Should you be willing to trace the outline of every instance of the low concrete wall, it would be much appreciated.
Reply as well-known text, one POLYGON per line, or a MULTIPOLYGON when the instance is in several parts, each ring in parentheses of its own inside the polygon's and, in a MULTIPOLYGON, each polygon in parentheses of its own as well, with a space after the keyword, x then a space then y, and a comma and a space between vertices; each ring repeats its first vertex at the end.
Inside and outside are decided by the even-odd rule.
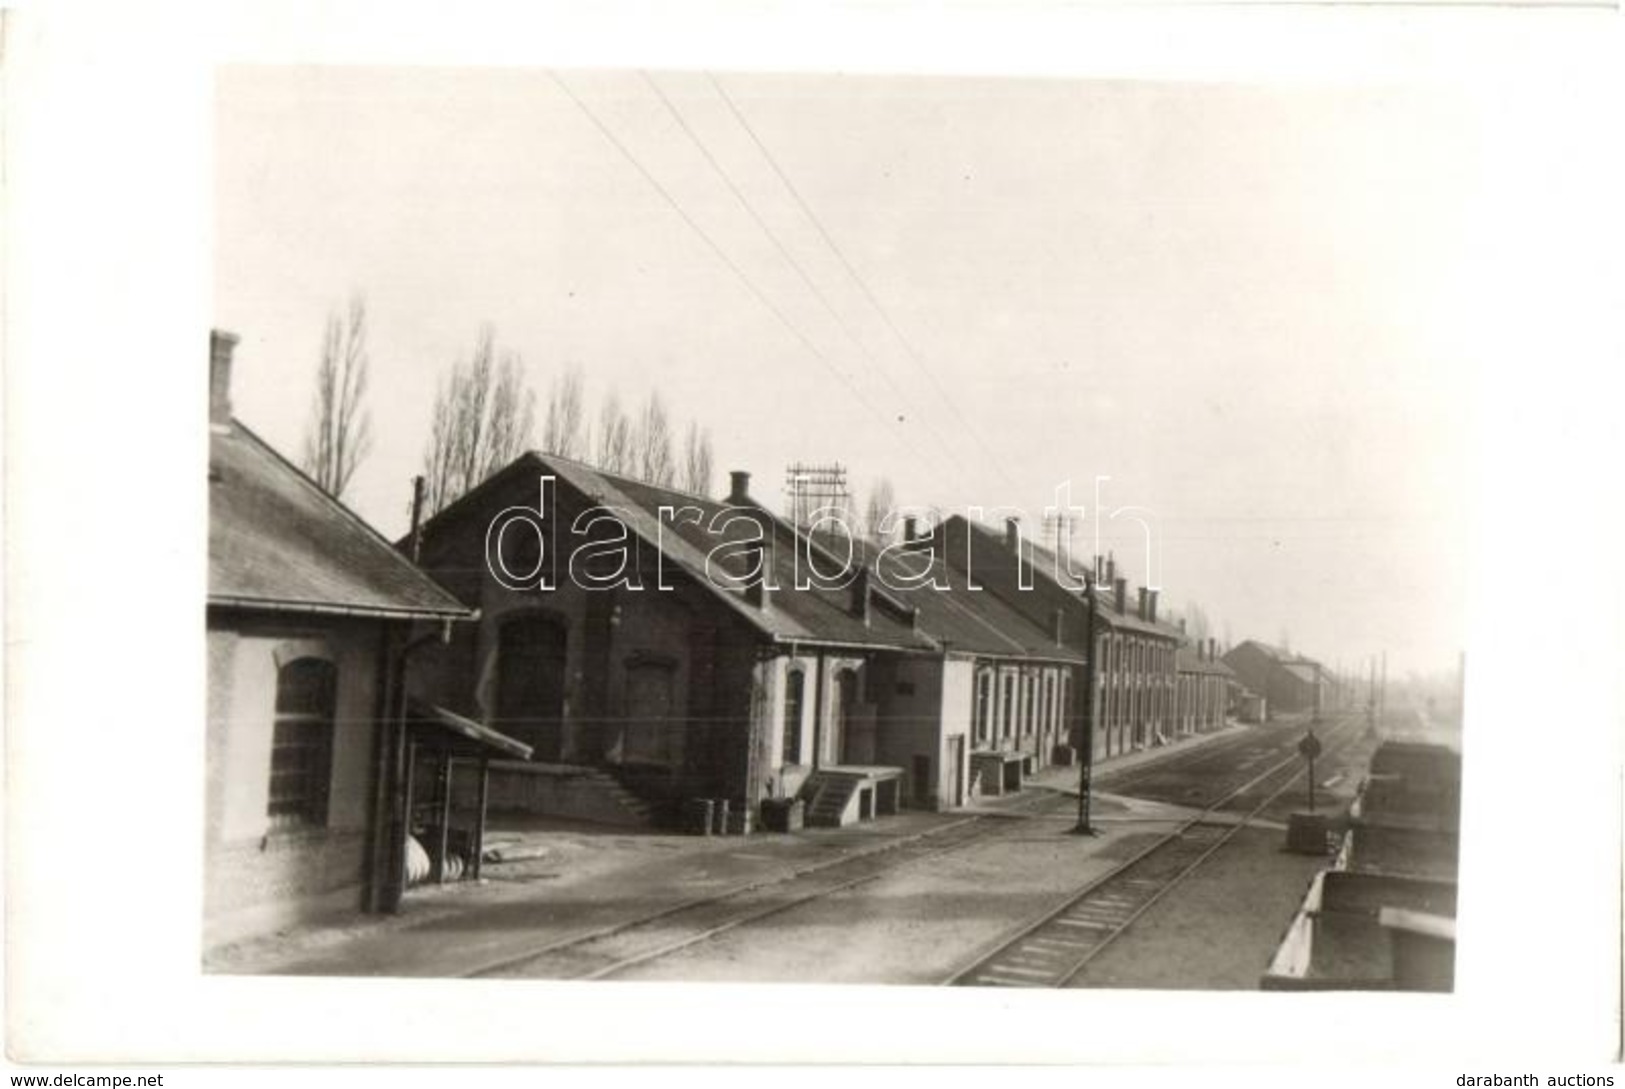
POLYGON ((363 909, 365 837, 361 832, 339 833, 315 832, 283 834, 216 847, 208 859, 203 945, 206 949, 363 909))
POLYGON ((488 806, 490 813, 519 813, 631 827, 646 827, 650 824, 649 813, 627 807, 622 789, 608 773, 588 768, 572 768, 493 763, 491 767, 488 806))

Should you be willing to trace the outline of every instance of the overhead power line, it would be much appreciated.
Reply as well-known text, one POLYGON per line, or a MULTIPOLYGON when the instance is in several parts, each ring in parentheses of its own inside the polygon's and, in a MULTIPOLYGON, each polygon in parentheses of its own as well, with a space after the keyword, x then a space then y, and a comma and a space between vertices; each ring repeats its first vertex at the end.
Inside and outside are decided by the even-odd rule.
POLYGON ((845 254, 730 96, 711 72, 707 71, 705 76, 827 246, 916 366, 974 441, 980 446, 989 463, 1012 488, 1020 487, 1004 470, 991 449, 932 372, 920 353, 891 317, 889 313, 845 254))
MULTIPOLYGON (((676 105, 646 70, 640 74, 683 132, 759 229, 859 351, 871 364, 875 373, 881 378, 899 400, 907 404, 910 395, 899 387, 830 300, 738 186, 710 149, 693 129, 676 105)), ((958 461, 963 457, 922 414, 921 422, 932 438, 950 458, 958 461)))
POLYGON ((556 72, 549 71, 550 78, 593 125, 645 179, 688 226, 747 289, 798 341, 833 377, 846 386, 855 399, 885 423, 885 416, 834 364, 817 346, 745 273, 632 152, 574 92, 556 72))

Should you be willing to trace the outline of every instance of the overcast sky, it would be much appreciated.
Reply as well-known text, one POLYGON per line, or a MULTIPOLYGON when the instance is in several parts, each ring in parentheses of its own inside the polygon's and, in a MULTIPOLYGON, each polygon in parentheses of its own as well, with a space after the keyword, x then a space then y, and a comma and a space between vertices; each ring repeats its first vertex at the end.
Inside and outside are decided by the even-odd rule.
MULTIPOLYGON (((719 491, 729 468, 750 469, 758 497, 776 506, 787 462, 840 460, 860 498, 884 475, 904 503, 1025 508, 1030 533, 1064 481, 1093 514, 1095 477, 1108 476, 1104 505, 1151 511, 1155 578, 1170 606, 1198 603, 1232 639, 1290 637, 1294 649, 1352 667, 1386 648, 1392 669, 1453 667, 1463 632, 1463 481, 1473 365, 1458 337, 1478 215, 1475 119, 1449 102, 1412 91, 1086 82, 656 73, 649 79, 636 73, 561 73, 579 104, 542 70, 225 69, 218 95, 216 324, 240 334, 236 414, 290 456, 300 451, 325 317, 357 291, 370 308, 374 449, 352 485, 349 501, 387 534, 401 532, 438 378, 490 322, 500 347, 520 353, 538 400, 566 364, 583 368, 591 409, 609 388, 633 403, 657 387, 680 425, 697 418, 715 437, 719 491)), ((1136 580, 1144 576, 1143 550, 1120 518, 1102 532, 1136 580)))

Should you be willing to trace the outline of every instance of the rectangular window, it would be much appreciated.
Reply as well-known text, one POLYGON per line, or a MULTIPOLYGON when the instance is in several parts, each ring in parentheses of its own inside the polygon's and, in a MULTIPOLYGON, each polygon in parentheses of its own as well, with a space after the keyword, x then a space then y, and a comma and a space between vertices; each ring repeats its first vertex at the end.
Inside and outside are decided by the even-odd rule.
POLYGON ((785 699, 781 761, 785 764, 800 764, 804 690, 804 673, 798 669, 788 671, 785 699))
POLYGON ((306 656, 287 663, 278 671, 278 676, 270 764, 270 776, 267 813, 273 827, 319 826, 325 823, 332 751, 336 671, 330 662, 306 656))
POLYGON ((991 721, 991 675, 982 672, 976 679, 975 735, 976 742, 983 743, 987 742, 991 721))

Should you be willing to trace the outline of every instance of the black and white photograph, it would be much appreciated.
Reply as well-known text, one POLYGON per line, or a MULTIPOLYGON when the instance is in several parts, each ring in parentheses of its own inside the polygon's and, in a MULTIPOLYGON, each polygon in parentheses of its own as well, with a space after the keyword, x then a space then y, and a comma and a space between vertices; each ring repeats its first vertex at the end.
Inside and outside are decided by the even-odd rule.
POLYGON ((1450 990, 1453 978, 1464 656, 1461 375, 1428 334, 1461 255, 1468 137, 1448 104, 1421 94, 1058 81, 676 73, 229 69, 218 80, 216 329, 210 343, 209 765, 206 960, 211 971, 566 979, 1133 987, 1450 990))
MULTIPOLYGON (((133 765, 113 824, 35 818, 7 883, 152 850, 151 878, 117 886, 164 937, 145 952, 203 1014, 178 1054, 96 1046, 85 1057, 212 1061, 1172 1062, 1203 1055, 1250 1061, 1337 1051, 1470 1068, 1460 1042, 1520 1021, 1550 972, 1585 1010, 1484 1050, 1618 1059, 1618 577, 1595 566, 1618 535, 1572 511, 1613 462, 1602 393, 1565 378, 1609 347, 1599 315, 1621 300, 1600 201, 1612 176, 1561 154, 1608 138, 1542 103, 1579 97, 1546 65, 1502 84, 1406 43, 1349 41, 1360 62, 1118 66, 1102 38, 1077 65, 882 64, 533 49, 279 53, 290 26, 265 17, 206 63, 157 80, 196 159, 170 203, 196 220, 160 364, 173 405, 82 385, 153 443, 96 440, 120 489, 159 488, 146 517, 86 516, 74 540, 131 538, 152 557, 117 578, 131 598, 73 637, 63 622, 26 634, 52 582, 9 580, 8 644, 73 665, 99 712, 37 753, 11 734, 12 818, 70 809, 71 766, 163 734, 133 765), (776 1021, 794 1046, 728 1035, 727 1012, 776 1021), (1566 897, 1552 879, 1595 837, 1586 889, 1566 897), (1096 1010, 1136 1026, 1124 1034, 1059 1028, 1096 1010), (1395 1028, 1327 1036, 1344 1017, 1395 1028), (254 1024, 292 1005, 274 1044, 254 1024)), ((32 549, 76 470, 31 453, 64 440, 28 402, 66 404, 74 381, 16 382, 8 367, 9 464, 43 481, 7 504, 32 549)), ((117 932, 27 910, 9 913, 8 961, 36 980, 59 948, 85 959, 117 932)), ((74 1058, 69 1016, 51 1014, 43 1053, 74 1058)), ((1486 13, 1490 69, 1520 35, 1486 13)), ((139 369, 159 348, 136 344, 102 368, 139 369)), ((111 155, 142 189, 142 156, 111 155)), ((150 281, 136 263, 97 276, 150 281)))

